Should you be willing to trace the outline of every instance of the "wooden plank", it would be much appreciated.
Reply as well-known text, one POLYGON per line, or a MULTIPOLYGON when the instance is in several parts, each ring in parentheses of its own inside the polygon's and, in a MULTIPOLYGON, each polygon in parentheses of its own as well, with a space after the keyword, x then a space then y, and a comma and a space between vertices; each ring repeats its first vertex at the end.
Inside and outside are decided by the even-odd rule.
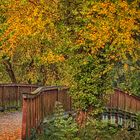
POLYGON ((0 86, 0 111, 2 108, 2 103, 3 105, 2 100, 2 96, 3 92, 2 94, 3 90, 2 92, 3 88, 4 87, 0 86))
POLYGON ((5 86, 3 86, 2 91, 2 106, 4 112, 5 109, 5 86))
POLYGON ((28 120, 27 116, 28 114, 27 113, 27 109, 28 103, 27 105, 27 100, 23 99, 23 103, 22 112, 22 140, 26 140, 27 132, 27 118, 28 120))

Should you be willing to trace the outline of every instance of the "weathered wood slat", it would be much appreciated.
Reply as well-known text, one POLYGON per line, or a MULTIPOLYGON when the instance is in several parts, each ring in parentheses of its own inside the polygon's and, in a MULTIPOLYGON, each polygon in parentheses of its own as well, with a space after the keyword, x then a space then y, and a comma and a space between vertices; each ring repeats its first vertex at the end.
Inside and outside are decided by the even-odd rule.
POLYGON ((34 90, 38 88, 38 86, 37 85, 33 85, 19 84, 0 84, 0 111, 3 111, 8 110, 14 108, 12 109, 17 109, 21 107, 22 107, 22 93, 25 92, 32 92, 34 90))

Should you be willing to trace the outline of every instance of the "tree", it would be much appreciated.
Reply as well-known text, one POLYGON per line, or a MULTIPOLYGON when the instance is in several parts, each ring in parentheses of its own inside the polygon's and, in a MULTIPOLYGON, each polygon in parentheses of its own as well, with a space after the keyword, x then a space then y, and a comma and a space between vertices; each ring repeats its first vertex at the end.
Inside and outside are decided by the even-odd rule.
POLYGON ((3 14, 6 18, 2 25, 3 29, 0 37, 1 47, 0 58, 3 62, 3 58, 7 60, 11 63, 12 69, 15 74, 16 80, 21 82, 25 81, 31 83, 40 83, 47 84, 48 76, 52 79, 58 80, 71 87, 74 101, 77 108, 88 112, 90 107, 99 112, 103 106, 106 99, 106 96, 113 87, 113 80, 116 73, 115 69, 117 64, 121 62, 123 70, 128 62, 132 61, 136 64, 139 59, 138 51, 139 53, 140 20, 139 22, 140 12, 139 1, 135 0, 131 1, 123 0, 96 0, 94 1, 90 0, 86 1, 76 0, 66 0, 68 1, 60 0, 49 1, 41 0, 42 1, 34 0, 27 0, 17 1, 13 0, 2 5, 2 8, 6 10, 3 14), (53 79, 53 75, 55 75, 53 79))
POLYGON ((68 32, 67 33, 70 39, 70 46, 67 46, 62 50, 63 54, 67 56, 66 62, 69 66, 71 76, 73 80, 72 87, 72 96, 75 102, 75 106, 79 109, 87 112, 93 109, 95 114, 100 112, 105 102, 107 94, 112 91, 113 87, 114 74, 114 70, 117 63, 121 62, 124 66, 131 57, 131 60, 135 61, 139 59, 138 51, 139 49, 139 41, 138 37, 140 33, 140 25, 139 18, 140 14, 139 1, 136 0, 129 2, 126 0, 119 0, 113 1, 109 0, 85 1, 83 2, 79 0, 77 1, 73 1, 69 0, 63 4, 64 13, 63 17, 63 21, 64 25, 68 32))

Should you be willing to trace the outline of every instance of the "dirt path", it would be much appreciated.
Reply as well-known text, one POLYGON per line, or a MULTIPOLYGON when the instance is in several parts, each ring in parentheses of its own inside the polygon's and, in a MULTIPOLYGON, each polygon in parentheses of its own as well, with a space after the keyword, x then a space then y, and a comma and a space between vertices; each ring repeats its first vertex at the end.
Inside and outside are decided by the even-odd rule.
POLYGON ((21 131, 22 113, 18 111, 16 112, 7 112, 1 113, 0 111, 0 140, 21 140, 21 131))

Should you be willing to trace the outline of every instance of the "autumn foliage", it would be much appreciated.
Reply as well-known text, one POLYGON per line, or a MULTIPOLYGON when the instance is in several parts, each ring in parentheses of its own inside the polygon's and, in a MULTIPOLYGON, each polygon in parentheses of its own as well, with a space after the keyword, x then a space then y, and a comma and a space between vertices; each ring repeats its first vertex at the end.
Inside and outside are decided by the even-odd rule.
POLYGON ((75 99, 77 108, 89 109, 87 108, 92 105, 99 109, 102 105, 106 94, 111 90, 113 86, 112 82, 116 73, 115 69, 117 64, 121 62, 123 71, 127 71, 129 68, 130 61, 135 63, 139 60, 140 40, 139 38, 140 34, 140 5, 138 0, 97 0, 93 1, 69 0, 65 1, 59 0, 48 1, 44 0, 7 0, 1 2, 1 10, 2 14, 1 27, 2 28, 0 36, 0 61, 2 62, 0 68, 4 74, 1 74, 3 81, 34 83, 44 85, 64 84, 73 88, 73 98, 75 99))
POLYGON ((136 48, 139 49, 139 42, 136 37, 140 32, 140 24, 138 19, 140 18, 140 11, 138 7, 138 3, 135 1, 129 3, 125 1, 120 0, 113 2, 106 0, 102 2, 101 1, 89 2, 88 5, 89 8, 82 13, 83 20, 85 21, 85 24, 83 28, 78 32, 79 38, 77 41, 77 45, 85 46, 86 48, 90 50, 92 55, 96 55, 98 53, 102 50, 107 51, 106 58, 111 60, 114 59, 114 60, 121 59, 127 59, 126 56, 128 54, 134 57, 134 51, 136 48))

